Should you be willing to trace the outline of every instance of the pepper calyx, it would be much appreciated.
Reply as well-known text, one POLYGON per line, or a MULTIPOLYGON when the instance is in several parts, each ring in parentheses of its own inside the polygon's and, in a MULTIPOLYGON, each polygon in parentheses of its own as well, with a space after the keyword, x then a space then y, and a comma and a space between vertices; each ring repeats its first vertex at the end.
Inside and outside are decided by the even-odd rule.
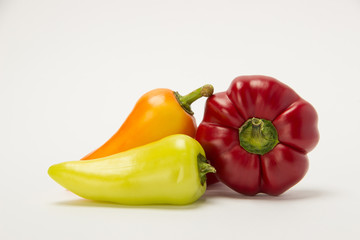
POLYGON ((270 151, 279 143, 277 130, 271 121, 264 119, 260 119, 255 117, 247 120, 239 129, 239 138, 240 144, 247 152, 255 154, 264 155, 270 151))
POLYGON ((206 174, 209 173, 215 173, 216 171, 214 167, 209 164, 205 156, 200 153, 197 156, 197 160, 199 173, 201 184, 202 185, 204 185, 206 181, 206 174))

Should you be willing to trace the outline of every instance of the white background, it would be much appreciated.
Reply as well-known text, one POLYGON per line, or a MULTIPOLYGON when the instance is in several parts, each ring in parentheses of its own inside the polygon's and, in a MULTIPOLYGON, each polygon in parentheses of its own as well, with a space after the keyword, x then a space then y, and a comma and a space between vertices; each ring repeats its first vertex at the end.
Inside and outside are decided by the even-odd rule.
MULTIPOLYGON (((360 209, 359 176, 360 160, 359 156, 360 52, 360 0, 316 0, 294 1, 267 0, 249 1, 241 0, 205 1, 149 1, 71 0, 59 1, 35 0, 31 1, 1 0, 0 5, 0 239, 274 239, 360 239, 359 223, 360 209), (211 187, 199 201, 189 206, 148 206, 134 207, 97 203, 81 199, 56 184, 47 174, 48 166, 62 161, 77 160, 106 141, 120 126, 140 96, 151 89, 163 87, 186 93, 206 83, 213 84, 216 92, 224 91, 237 75, 259 74, 272 76, 289 85, 318 110, 321 139, 316 149, 309 154, 310 168, 303 181, 278 198, 261 195, 249 197, 233 192, 221 184, 211 187)), ((197 123, 201 122, 205 99, 193 103, 197 123)))

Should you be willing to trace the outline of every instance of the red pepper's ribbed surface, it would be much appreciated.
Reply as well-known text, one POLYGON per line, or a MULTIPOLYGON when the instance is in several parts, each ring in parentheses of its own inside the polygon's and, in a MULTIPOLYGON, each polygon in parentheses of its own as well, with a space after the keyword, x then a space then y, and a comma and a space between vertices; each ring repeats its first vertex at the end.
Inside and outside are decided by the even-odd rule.
MULTIPOLYGON (((317 114, 314 108, 307 102, 301 98, 289 87, 273 78, 265 76, 242 76, 233 80, 228 90, 213 95, 207 100, 204 118, 197 131, 196 138, 204 148, 208 159, 217 171, 216 175, 218 179, 233 189, 243 194, 252 195, 262 192, 272 195, 279 195, 300 181, 306 173, 308 168, 308 159, 306 154, 314 148, 320 139, 317 127, 317 114), (277 130, 279 143, 270 151, 262 155, 250 153, 240 146, 239 135, 239 128, 249 119, 254 117, 271 121, 277 130)), ((215 176, 208 176, 208 183, 216 182, 215 176)))

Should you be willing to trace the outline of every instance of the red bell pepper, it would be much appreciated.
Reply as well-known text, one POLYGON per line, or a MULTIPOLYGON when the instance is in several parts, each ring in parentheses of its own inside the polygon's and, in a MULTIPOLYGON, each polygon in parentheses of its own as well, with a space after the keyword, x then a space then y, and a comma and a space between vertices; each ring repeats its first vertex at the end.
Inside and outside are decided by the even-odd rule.
MULTIPOLYGON (((203 120, 198 128, 196 138, 204 148, 208 160, 217 170, 216 177, 228 186, 238 192, 248 195, 254 195, 261 192, 271 195, 278 195, 284 192, 300 181, 306 173, 308 168, 308 160, 307 153, 315 147, 319 140, 319 133, 317 127, 318 116, 314 108, 286 85, 273 78, 265 76, 242 76, 234 79, 227 91, 214 94, 207 101, 203 120)), ((216 182, 215 176, 208 176, 209 183, 216 182)))

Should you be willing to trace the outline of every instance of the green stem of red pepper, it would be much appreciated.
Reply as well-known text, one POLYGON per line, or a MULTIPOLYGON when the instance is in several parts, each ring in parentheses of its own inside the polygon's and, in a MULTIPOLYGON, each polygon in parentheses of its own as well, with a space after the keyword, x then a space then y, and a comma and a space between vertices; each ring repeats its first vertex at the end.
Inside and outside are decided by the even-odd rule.
POLYGON ((256 154, 263 155, 270 151, 279 143, 277 131, 273 124, 268 120, 256 118, 251 118, 242 125, 239 130, 239 136, 240 144, 247 152, 256 154))

